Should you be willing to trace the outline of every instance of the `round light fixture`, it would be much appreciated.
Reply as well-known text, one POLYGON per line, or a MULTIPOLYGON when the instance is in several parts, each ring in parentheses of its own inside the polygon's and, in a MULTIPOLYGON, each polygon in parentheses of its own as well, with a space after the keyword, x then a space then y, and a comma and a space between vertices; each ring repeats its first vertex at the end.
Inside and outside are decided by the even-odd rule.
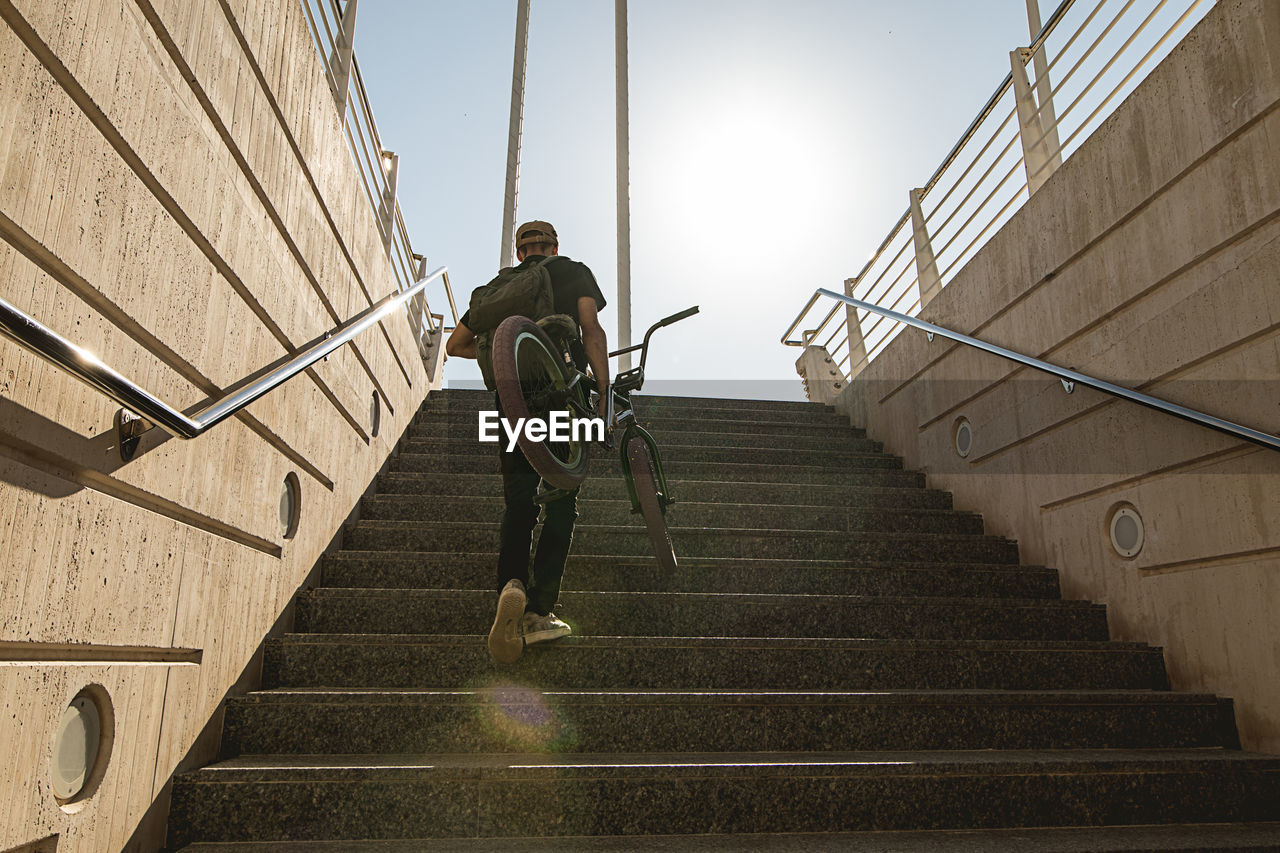
POLYGON ((283 538, 290 539, 296 535, 299 523, 301 498, 300 491, 300 483, 295 473, 291 472, 284 478, 279 507, 279 521, 283 538))
POLYGON ((1113 511, 1108 525, 1111 545, 1120 557, 1131 558, 1140 553, 1145 540, 1144 521, 1132 505, 1122 505, 1113 511))
POLYGON ((962 416, 956 420, 953 430, 953 443, 955 451, 960 458, 967 458, 972 449, 973 439, 973 430, 969 421, 962 416))
POLYGON ((75 811, 74 805, 87 799, 96 789, 104 775, 110 756, 114 732, 114 723, 110 700, 105 690, 95 684, 81 690, 63 712, 54 739, 50 761, 51 786, 56 800, 64 810, 75 811))

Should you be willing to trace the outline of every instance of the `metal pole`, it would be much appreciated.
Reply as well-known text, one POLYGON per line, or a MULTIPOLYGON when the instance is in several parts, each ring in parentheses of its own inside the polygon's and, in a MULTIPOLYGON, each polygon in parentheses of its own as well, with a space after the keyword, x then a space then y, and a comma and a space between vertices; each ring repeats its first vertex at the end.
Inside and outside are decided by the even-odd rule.
POLYGON ((508 151, 500 259, 500 268, 514 265, 514 232, 516 225, 516 209, 517 203, 528 42, 528 30, 530 18, 530 0, 518 0, 509 129, 508 151))
MULTIPOLYGON (((624 349, 631 346, 630 241, 629 226, 629 133, 628 76, 627 0, 615 0, 616 89, 617 203, 617 231, 618 347, 624 349)), ((632 365, 631 353, 620 355, 619 372, 629 370, 632 365)))

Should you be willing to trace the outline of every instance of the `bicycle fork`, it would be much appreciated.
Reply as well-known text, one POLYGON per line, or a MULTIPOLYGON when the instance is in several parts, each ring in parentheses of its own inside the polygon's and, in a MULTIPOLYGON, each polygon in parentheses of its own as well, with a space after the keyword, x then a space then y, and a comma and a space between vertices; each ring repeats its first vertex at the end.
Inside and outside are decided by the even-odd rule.
POLYGON ((635 486, 632 470, 633 462, 630 451, 632 440, 638 438, 645 444, 653 467, 654 478, 659 504, 664 514, 668 506, 675 503, 675 499, 670 495, 657 446, 651 435, 634 421, 627 426, 620 444, 620 454, 623 472, 632 506, 632 514, 641 514, 641 507, 635 486))

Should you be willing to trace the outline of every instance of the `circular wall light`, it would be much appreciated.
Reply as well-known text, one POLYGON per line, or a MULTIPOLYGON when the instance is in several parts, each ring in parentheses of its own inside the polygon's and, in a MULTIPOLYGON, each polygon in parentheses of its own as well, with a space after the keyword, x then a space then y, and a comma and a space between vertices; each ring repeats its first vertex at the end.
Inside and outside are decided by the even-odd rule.
POLYGON ((1140 552, 1145 540, 1145 534, 1143 520, 1134 507, 1126 504, 1113 509, 1108 525, 1111 545, 1118 555, 1125 558, 1132 558, 1140 552))
POLYGON ((372 399, 370 407, 370 429, 371 437, 377 437, 380 429, 380 411, 381 407, 379 394, 375 391, 372 395, 372 399))
POLYGON ((289 472, 284 480, 279 505, 279 521, 283 538, 290 539, 295 536, 299 525, 301 497, 299 479, 295 473, 289 472))
POLYGON ((114 736, 114 717, 109 695, 100 685, 90 685, 81 690, 63 712, 54 739, 50 761, 51 786, 56 800, 64 811, 75 812, 94 793, 104 776, 110 758, 114 736))
POLYGON ((962 458, 966 458, 971 451, 973 442, 973 429, 967 418, 961 417, 956 420, 953 429, 953 444, 956 454, 962 458))

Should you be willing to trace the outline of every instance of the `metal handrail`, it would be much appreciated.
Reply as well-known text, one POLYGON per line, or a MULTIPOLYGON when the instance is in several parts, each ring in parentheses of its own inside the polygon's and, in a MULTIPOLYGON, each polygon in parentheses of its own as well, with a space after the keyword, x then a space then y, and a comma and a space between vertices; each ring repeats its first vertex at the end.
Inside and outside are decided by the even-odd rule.
POLYGON ((178 438, 189 439, 197 437, 333 352, 387 316, 423 290, 431 282, 445 275, 448 269, 441 266, 405 290, 392 293, 352 317, 275 369, 189 416, 173 408, 103 362, 94 354, 70 342, 0 297, 0 333, 65 370, 142 418, 131 421, 124 435, 135 441, 142 432, 158 426, 178 438))
POLYGON ((1079 384, 1235 437, 1260 446, 1280 451, 1280 437, 1266 433, 1140 392, 1029 356, 1002 347, 874 304, 819 287, 814 293, 810 305, 821 296, 826 296, 849 305, 920 329, 931 335, 938 335, 1053 375, 1067 383, 1079 384))

